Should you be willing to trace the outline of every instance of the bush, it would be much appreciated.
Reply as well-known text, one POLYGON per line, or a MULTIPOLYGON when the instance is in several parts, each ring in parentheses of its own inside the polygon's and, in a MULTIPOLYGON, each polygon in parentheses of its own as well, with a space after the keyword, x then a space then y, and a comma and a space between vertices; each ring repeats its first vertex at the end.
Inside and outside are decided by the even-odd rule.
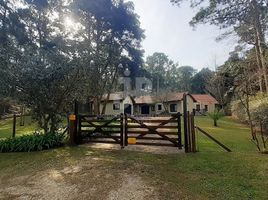
POLYGON ((218 110, 217 109, 213 112, 208 113, 208 115, 212 120, 213 118, 214 126, 218 127, 217 126, 217 121, 224 117, 225 116, 223 112, 224 111, 218 110))
POLYGON ((64 143, 64 136, 65 135, 56 133, 54 134, 51 133, 47 134, 42 134, 26 135, 19 137, 15 138, 11 138, 3 140, 0 140, 0 152, 23 152, 40 151, 49 149, 62 146, 64 143))
POLYGON ((245 109, 240 101, 236 100, 238 101, 233 101, 231 107, 232 105, 232 116, 237 119, 241 122, 243 123, 247 123, 248 121, 248 119, 245 109))
MULTIPOLYGON (((268 95, 261 94, 257 94, 257 95, 250 97, 249 107, 250 111, 250 113, 256 113, 257 110, 260 110, 258 109, 265 106, 265 105, 268 101, 268 95)), ((248 123, 249 121, 245 108, 239 100, 237 100, 232 102, 232 113, 233 117, 237 118, 240 121, 244 123, 248 123)), ((254 119, 254 116, 253 117, 254 119)))
POLYGON ((252 110, 252 116, 253 120, 257 127, 258 126, 263 126, 261 127, 266 135, 268 135, 268 103, 266 102, 261 104, 260 105, 252 110))

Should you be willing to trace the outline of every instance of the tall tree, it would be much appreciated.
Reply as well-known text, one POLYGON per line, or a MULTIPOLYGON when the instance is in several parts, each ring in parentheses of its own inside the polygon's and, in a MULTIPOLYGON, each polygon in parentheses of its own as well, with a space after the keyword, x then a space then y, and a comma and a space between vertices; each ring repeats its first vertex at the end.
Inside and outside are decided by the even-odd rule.
MULTIPOLYGON (((119 63, 123 63, 123 66, 129 65, 134 72, 133 68, 137 68, 142 62, 142 53, 140 43, 144 36, 143 31, 140 27, 140 23, 137 16, 134 11, 133 3, 120 0, 115 1, 109 0, 102 0, 98 1, 90 0, 76 0, 72 2, 71 7, 80 23, 83 28, 75 37, 81 39, 77 41, 77 50, 79 53, 79 62, 87 72, 85 83, 87 80, 89 87, 85 93, 89 96, 93 96, 95 100, 95 113, 100 114, 99 105, 104 94, 108 93, 107 97, 108 97, 115 84, 120 69, 118 69, 119 63), (94 61, 94 65, 89 65, 92 60, 94 61)), ((105 105, 104 108, 102 112, 105 112, 105 105)))
POLYGON ((207 93, 206 87, 207 85, 207 81, 212 79, 211 78, 215 75, 214 74, 209 68, 203 68, 202 70, 197 73, 192 77, 191 84, 191 92, 194 93, 199 94, 203 94, 207 93))
POLYGON ((24 32, 26 36, 26 43, 22 45, 17 45, 17 48, 20 53, 20 57, 13 61, 13 68, 11 72, 12 79, 16 86, 17 95, 24 104, 32 110, 34 118, 37 120, 41 128, 43 128, 45 133, 51 132, 55 132, 59 123, 62 119, 62 115, 66 113, 68 105, 72 101, 76 85, 74 79, 77 75, 77 70, 73 68, 74 64, 68 54, 66 49, 67 45, 63 41, 61 33, 55 25, 52 16, 56 9, 56 4, 60 3, 60 1, 37 1, 27 0, 24 5, 25 7, 17 10, 24 27, 24 32))
POLYGON ((186 92, 186 91, 190 92, 191 90, 191 82, 193 77, 196 72, 196 71, 193 67, 189 66, 182 66, 178 68, 179 82, 181 92, 182 91, 186 92))
POLYGON ((149 73, 151 77, 150 77, 153 84, 153 89, 158 92, 159 92, 159 90, 165 87, 166 87, 165 82, 166 74, 171 65, 174 65, 173 61, 170 60, 166 54, 158 52, 155 52, 153 55, 149 56, 146 58, 146 62, 144 67, 149 73))
POLYGON ((18 14, 16 9, 15 2, 11 0, 0 0, 0 77, 1 75, 0 84, 0 96, 13 96, 15 90, 14 85, 11 79, 10 74, 13 68, 11 67, 14 65, 14 61, 17 60, 20 55, 20 53, 17 48, 18 45, 26 44, 25 43, 24 25, 20 22, 20 18, 18 14))
MULTIPOLYGON (((265 49, 267 48, 265 34, 267 30, 268 10, 268 2, 265 0, 239 0, 235 1, 231 0, 212 0, 208 2, 203 0, 191 0, 192 7, 199 7, 199 10, 189 24, 194 25, 202 23, 207 23, 218 26, 223 29, 227 28, 228 30, 235 31, 241 38, 244 42, 248 43, 253 44, 255 49, 258 66, 260 72, 259 75, 260 82, 264 81, 264 88, 260 84, 260 89, 268 92, 268 88, 267 65, 265 62, 265 49)), ((179 4, 183 0, 171 0, 171 2, 179 4)))

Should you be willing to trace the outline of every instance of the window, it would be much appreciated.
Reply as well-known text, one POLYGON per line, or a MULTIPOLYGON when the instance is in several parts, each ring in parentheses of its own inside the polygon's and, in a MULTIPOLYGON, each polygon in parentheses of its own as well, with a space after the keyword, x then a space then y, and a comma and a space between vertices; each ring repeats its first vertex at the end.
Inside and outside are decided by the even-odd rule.
POLYGON ((158 104, 157 107, 158 109, 156 110, 161 111, 162 109, 162 104, 158 104))
POLYGON ((196 106, 196 110, 199 111, 200 111, 200 104, 197 104, 196 106))
POLYGON ((113 106, 113 110, 120 110, 120 103, 114 103, 113 106))
POLYGON ((170 104, 170 112, 177 112, 177 104, 170 104))
POLYGON ((142 89, 145 90, 147 86, 147 84, 145 83, 142 84, 142 89))
POLYGON ((153 106, 155 105, 151 106, 151 111, 155 111, 155 106, 153 106))
POLYGON ((205 105, 205 109, 203 110, 208 111, 208 105, 205 105))

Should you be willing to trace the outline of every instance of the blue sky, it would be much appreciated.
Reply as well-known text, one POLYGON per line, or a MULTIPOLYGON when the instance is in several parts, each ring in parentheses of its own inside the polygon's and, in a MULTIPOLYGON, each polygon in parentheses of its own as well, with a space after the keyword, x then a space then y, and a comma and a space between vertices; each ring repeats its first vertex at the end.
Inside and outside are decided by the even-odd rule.
POLYGON ((131 0, 134 1, 136 13, 140 16, 141 26, 145 31, 146 38, 143 42, 143 47, 145 51, 145 56, 153 54, 155 52, 161 52, 165 53, 173 60, 181 65, 190 65, 199 70, 204 67, 208 67, 211 69, 215 69, 215 63, 218 65, 223 64, 228 57, 230 52, 234 49, 235 40, 231 38, 218 42, 214 40, 223 32, 216 27, 208 25, 199 25, 193 31, 193 28, 189 26, 189 22, 196 12, 190 8, 188 3, 185 3, 179 7, 178 6, 174 6, 167 0, 131 0))

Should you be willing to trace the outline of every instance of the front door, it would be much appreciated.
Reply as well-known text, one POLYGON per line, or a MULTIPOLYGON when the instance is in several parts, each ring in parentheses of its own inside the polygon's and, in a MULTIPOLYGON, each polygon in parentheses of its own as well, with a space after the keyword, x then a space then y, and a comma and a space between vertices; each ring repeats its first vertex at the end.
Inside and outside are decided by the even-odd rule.
POLYGON ((127 114, 131 115, 132 113, 132 105, 130 104, 124 104, 124 113, 127 114))
POLYGON ((141 108, 141 114, 148 115, 150 114, 150 106, 148 105, 142 105, 141 108))

